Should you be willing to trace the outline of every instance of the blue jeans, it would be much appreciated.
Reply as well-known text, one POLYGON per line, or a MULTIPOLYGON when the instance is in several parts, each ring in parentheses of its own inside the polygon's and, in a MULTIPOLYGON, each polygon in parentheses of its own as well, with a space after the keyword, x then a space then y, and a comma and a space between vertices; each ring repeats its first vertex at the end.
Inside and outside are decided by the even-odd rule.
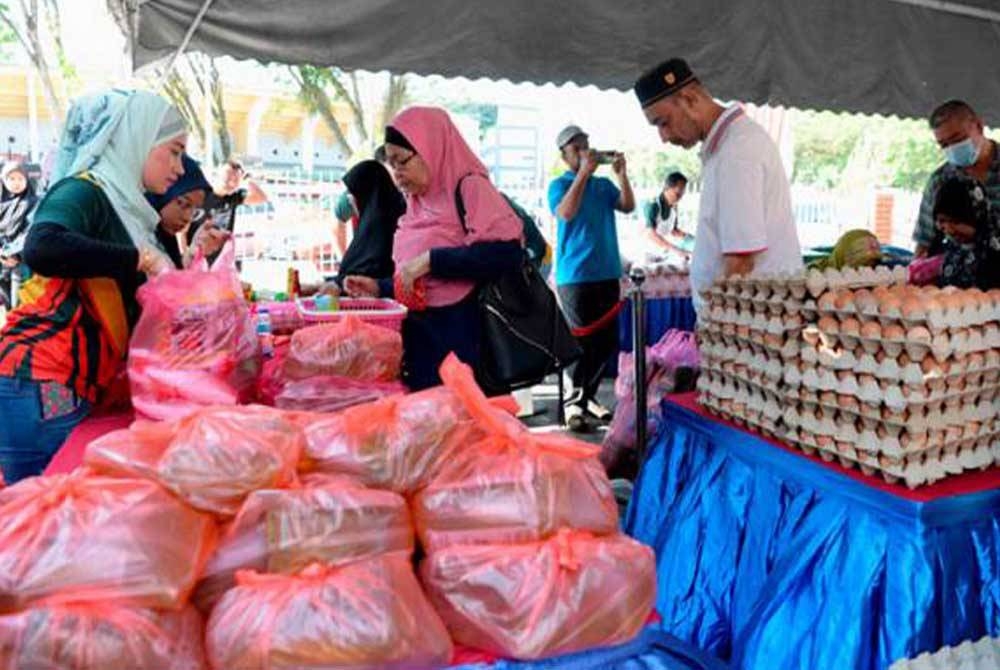
POLYGON ((22 479, 41 474, 73 429, 90 413, 91 405, 82 399, 75 409, 65 414, 47 419, 43 417, 39 382, 16 378, 0 377, 0 465, 6 484, 10 485, 22 479))

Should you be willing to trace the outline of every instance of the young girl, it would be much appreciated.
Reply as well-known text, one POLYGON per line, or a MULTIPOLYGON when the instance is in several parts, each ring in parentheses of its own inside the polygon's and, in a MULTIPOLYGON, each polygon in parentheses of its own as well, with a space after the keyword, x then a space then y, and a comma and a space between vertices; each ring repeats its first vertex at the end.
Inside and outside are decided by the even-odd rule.
POLYGON ((1000 287, 1000 221, 991 207, 981 184, 974 178, 962 175, 951 177, 940 186, 936 195, 933 212, 937 227, 945 236, 942 268, 938 283, 942 286, 954 286, 960 288, 977 287, 984 290, 1000 287))

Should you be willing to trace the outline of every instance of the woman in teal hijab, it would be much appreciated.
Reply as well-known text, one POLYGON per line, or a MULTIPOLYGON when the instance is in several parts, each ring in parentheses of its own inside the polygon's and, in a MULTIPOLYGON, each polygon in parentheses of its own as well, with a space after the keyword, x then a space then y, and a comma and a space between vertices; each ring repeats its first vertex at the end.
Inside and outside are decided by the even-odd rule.
POLYGON ((20 290, 21 305, 11 313, 0 335, 0 466, 8 483, 40 473, 71 431, 100 399, 120 370, 126 354, 130 328, 139 314, 134 292, 147 274, 159 272, 171 264, 154 239, 159 215, 147 201, 143 192, 164 193, 184 174, 181 160, 187 140, 186 126, 177 110, 157 95, 147 92, 112 91, 77 100, 68 114, 49 191, 35 210, 22 257, 34 274, 20 290))

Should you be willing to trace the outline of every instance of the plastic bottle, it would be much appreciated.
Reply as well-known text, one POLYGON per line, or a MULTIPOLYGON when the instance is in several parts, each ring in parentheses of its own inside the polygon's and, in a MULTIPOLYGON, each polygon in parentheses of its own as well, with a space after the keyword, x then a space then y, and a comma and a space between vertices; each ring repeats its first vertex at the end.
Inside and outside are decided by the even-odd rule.
POLYGON ((269 310, 264 307, 259 307, 257 311, 257 325, 256 330, 258 340, 262 354, 266 358, 271 358, 274 354, 274 338, 272 330, 272 325, 269 310))

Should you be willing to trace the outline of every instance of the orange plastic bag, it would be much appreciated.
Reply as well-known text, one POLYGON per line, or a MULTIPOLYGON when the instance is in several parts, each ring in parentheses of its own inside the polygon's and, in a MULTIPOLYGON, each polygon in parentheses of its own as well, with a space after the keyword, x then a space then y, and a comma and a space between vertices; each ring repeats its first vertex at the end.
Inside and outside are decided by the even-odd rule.
POLYGON ((446 385, 465 405, 488 437, 455 451, 428 486, 416 494, 413 500, 414 522, 425 550, 431 552, 455 544, 502 544, 540 540, 565 527, 601 534, 615 533, 618 529, 618 511, 610 481, 597 458, 598 450, 596 446, 560 436, 533 435, 515 419, 494 409, 476 385, 470 369, 450 357, 442 366, 441 373, 446 385))
POLYGON ((624 643, 639 633, 652 610, 656 594, 655 558, 651 549, 623 535, 600 537, 573 531, 561 531, 545 542, 514 545, 455 546, 430 554, 421 567, 421 577, 427 593, 456 643, 487 651, 503 658, 534 659, 624 643))
POLYGON ((213 670, 274 670, 307 668, 393 670, 443 667, 449 663, 453 648, 446 629, 420 589, 407 553, 398 552, 334 568, 313 564, 295 576, 266 575, 244 570, 237 574, 238 586, 226 593, 213 610, 206 629, 206 648, 213 670))
POLYGON ((348 478, 314 474, 303 477, 301 488, 261 490, 251 494, 219 544, 217 551, 207 564, 194 596, 195 602, 204 612, 235 584, 235 573, 243 568, 273 573, 290 574, 303 569, 313 562, 335 565, 367 558, 393 551, 412 553, 414 546, 413 532, 406 501, 396 493, 365 488, 348 478))
MULTIPOLYGON (((314 422, 306 428, 306 460, 318 471, 351 476, 369 486, 388 489, 407 495, 428 484, 442 463, 450 459, 453 453, 483 438, 484 434, 448 389, 439 387, 408 395, 393 397, 347 409, 335 416, 314 422)), ((511 409, 511 398, 491 400, 498 407, 511 409)))
POLYGON ((154 424, 138 422, 126 431, 116 431, 91 443, 85 452, 84 463, 98 471, 108 474, 151 478, 161 483, 194 507, 223 516, 235 515, 246 496, 259 489, 285 486, 295 481, 297 463, 302 451, 303 439, 301 429, 280 411, 258 406, 220 407, 203 409, 177 422, 154 424))
POLYGON ((176 608, 185 602, 216 542, 216 527, 212 519, 183 504, 158 484, 147 480, 100 477, 79 470, 69 475, 29 478, 3 491, 0 501, 0 612, 8 612, 43 598, 70 601, 119 599, 141 607, 176 608))
POLYGON ((291 380, 307 378, 320 375, 334 375, 364 381, 392 381, 399 378, 402 358, 402 338, 398 332, 362 321, 355 317, 349 316, 334 323, 312 326, 296 331, 291 338, 290 350, 284 364, 284 376, 291 380))
POLYGON ((204 406, 225 404, 234 405, 252 395, 262 362, 254 321, 244 297, 235 264, 234 248, 229 243, 210 270, 203 261, 193 264, 190 269, 170 271, 151 279, 139 289, 137 296, 143 309, 129 344, 128 372, 134 408, 145 416, 159 420, 178 419, 204 406))
POLYGON ((131 608, 111 603, 97 602, 68 604, 42 604, 21 612, 0 617, 0 670, 107 670, 115 668, 137 670, 204 670, 207 666, 204 650, 202 617, 191 607, 178 612, 131 608))

